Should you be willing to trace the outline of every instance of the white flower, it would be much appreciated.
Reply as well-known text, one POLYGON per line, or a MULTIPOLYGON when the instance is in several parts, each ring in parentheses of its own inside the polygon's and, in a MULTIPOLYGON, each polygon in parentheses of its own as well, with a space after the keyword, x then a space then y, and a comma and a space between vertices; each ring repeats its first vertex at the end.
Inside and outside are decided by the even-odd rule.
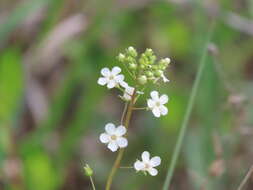
POLYGON ((125 127, 121 125, 117 127, 112 123, 108 123, 107 125, 106 123, 105 130, 106 132, 101 134, 100 137, 100 141, 103 143, 108 144, 107 147, 113 152, 117 151, 118 148, 125 148, 128 144, 128 142, 126 138, 122 137, 126 132, 126 128, 125 127))
POLYGON ((141 156, 142 157, 142 161, 138 160, 134 163, 134 167, 137 171, 141 171, 148 172, 150 175, 155 176, 158 174, 158 173, 157 169, 153 168, 155 167, 159 165, 160 165, 161 161, 161 158, 157 156, 154 157, 150 159, 150 153, 146 151, 144 151, 141 156))
POLYGON ((122 82, 124 82, 124 75, 118 73, 122 72, 120 68, 116 66, 117 67, 113 67, 111 71, 107 68, 103 68, 101 71, 101 73, 103 77, 100 77, 98 80, 98 84, 103 86, 107 84, 107 88, 111 89, 112 88, 113 88, 118 85, 121 85, 122 82))
POLYGON ((170 81, 163 73, 161 76, 163 80, 163 82, 166 82, 164 83, 169 82, 170 82, 170 81))
POLYGON ((157 91, 153 91, 149 94, 151 95, 151 99, 148 99, 147 102, 148 107, 151 109, 155 117, 160 117, 161 115, 165 115, 168 113, 168 109, 163 105, 166 104, 168 101, 168 97, 167 95, 163 95, 160 97, 159 98, 159 93, 157 91))
POLYGON ((135 88, 134 88, 130 86, 126 86, 125 89, 123 97, 126 101, 130 101, 134 92, 135 88))

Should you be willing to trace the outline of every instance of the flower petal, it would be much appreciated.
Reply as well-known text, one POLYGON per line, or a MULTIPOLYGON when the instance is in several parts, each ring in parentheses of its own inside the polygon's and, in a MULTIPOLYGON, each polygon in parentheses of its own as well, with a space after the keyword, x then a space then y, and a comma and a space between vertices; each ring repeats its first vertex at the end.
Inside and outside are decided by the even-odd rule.
POLYGON ((167 107, 166 107, 162 105, 162 106, 159 107, 160 111, 160 113, 163 115, 165 115, 169 112, 168 111, 167 107))
POLYGON ((117 141, 116 141, 118 145, 120 148, 124 148, 127 147, 128 143, 127 139, 123 137, 121 137, 117 138, 117 141))
POLYGON ((161 158, 157 156, 156 156, 150 159, 150 165, 153 167, 155 167, 161 164, 161 158))
POLYGON ((152 113, 153 113, 155 117, 160 117, 161 113, 160 114, 160 109, 158 107, 154 107, 156 108, 152 109, 152 113))
POLYGON ((128 84, 124 81, 119 82, 120 84, 123 88, 127 88, 128 86, 128 84))
POLYGON ((117 66, 116 66, 112 68, 112 74, 115 75, 119 74, 121 72, 121 68, 117 66))
POLYGON ((120 74, 122 75, 119 75, 115 76, 115 81, 120 84, 121 83, 122 83, 124 79, 124 75, 120 74))
POLYGON ((145 167, 144 163, 138 160, 134 163, 134 168, 138 171, 143 170, 145 167))
POLYGON ((148 99, 147 102, 148 107, 152 109, 153 109, 153 108, 155 105, 155 101, 151 100, 153 99, 148 99))
POLYGON ((157 169, 151 167, 151 168, 148 169, 149 174, 152 176, 156 176, 158 173, 157 169))
POLYGON ((168 96, 166 95, 162 95, 159 100, 160 100, 161 105, 162 104, 166 104, 168 101, 168 96))
POLYGON ((117 127, 115 133, 115 135, 120 136, 124 135, 126 132, 126 128, 123 126, 121 125, 117 127))
POLYGON ((113 152, 117 151, 118 147, 118 146, 115 141, 113 141, 109 143, 107 147, 113 152))
POLYGON ((113 80, 109 80, 111 81, 108 81, 107 88, 109 88, 110 89, 115 87, 117 83, 113 80))
POLYGON ((159 93, 156 91, 152 91, 150 94, 153 100, 159 100, 159 93))
POLYGON ((141 156, 143 161, 145 162, 149 162, 150 160, 150 153, 146 151, 144 151, 141 156))
POLYGON ((111 135, 114 135, 116 130, 115 125, 112 123, 108 123, 107 125, 106 123, 105 130, 106 132, 111 135))
POLYGON ((111 137, 107 134, 106 133, 102 133, 99 138, 102 143, 107 143, 111 140, 109 138, 111 137))
POLYGON ((170 82, 170 81, 163 73, 161 76, 163 80, 163 82, 166 82, 164 83, 169 82, 170 82))
POLYGON ((103 77, 100 77, 97 82, 98 84, 103 86, 104 85, 107 83, 107 79, 103 77))
POLYGON ((106 77, 107 75, 108 77, 111 73, 111 72, 108 68, 104 68, 101 70, 101 74, 106 77))

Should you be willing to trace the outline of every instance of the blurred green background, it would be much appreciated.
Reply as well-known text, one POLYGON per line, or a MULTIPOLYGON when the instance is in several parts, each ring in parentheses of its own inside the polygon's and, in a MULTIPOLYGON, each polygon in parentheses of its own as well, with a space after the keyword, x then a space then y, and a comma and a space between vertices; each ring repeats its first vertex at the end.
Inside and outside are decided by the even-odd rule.
MULTIPOLYGON (((168 104, 169 114, 159 119, 154 118, 151 112, 143 112, 137 111, 131 121, 129 143, 122 165, 130 166, 145 149, 162 158, 162 163, 159 167, 159 175, 155 177, 146 176, 127 169, 120 169, 113 184, 114 190, 154 190, 162 188, 185 110, 211 19, 217 20, 212 40, 209 45, 209 53, 187 133, 173 179, 171 189, 180 190, 207 189, 224 190, 236 189, 253 162, 253 133, 252 129, 253 121, 253 0, 170 0, 165 1, 155 0, 85 0, 0 0, 0 190, 72 190, 91 189, 89 181, 84 175, 83 167, 86 162, 94 169, 94 177, 97 189, 104 189, 105 181, 116 155, 110 152, 97 138, 104 129, 104 125, 109 122, 119 123, 123 105, 118 96, 118 91, 109 90, 96 84, 102 67, 111 67, 118 64, 115 57, 127 47, 131 45, 141 52, 148 48, 152 48, 158 57, 170 57, 172 62, 166 74, 171 81, 168 85, 150 86, 140 104, 145 104, 145 100, 149 95, 150 90, 154 89, 169 95, 170 100, 168 104)), ((253 180, 250 180, 245 189, 253 189, 253 180)))

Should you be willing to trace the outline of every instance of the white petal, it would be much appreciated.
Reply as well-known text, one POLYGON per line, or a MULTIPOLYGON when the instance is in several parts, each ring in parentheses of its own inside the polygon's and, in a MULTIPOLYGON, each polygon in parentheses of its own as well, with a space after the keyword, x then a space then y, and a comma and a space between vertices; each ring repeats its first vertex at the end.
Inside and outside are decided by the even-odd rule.
POLYGON ((157 169, 153 168, 149 168, 148 171, 151 176, 156 176, 158 173, 157 169))
POLYGON ((156 91, 152 91, 150 94, 153 100, 159 100, 159 93, 156 91))
POLYGON ((119 82, 120 84, 123 88, 127 88, 128 86, 128 84, 124 81, 119 82))
POLYGON ((145 166, 144 163, 138 160, 134 163, 134 168, 138 171, 143 170, 145 166))
POLYGON ((117 151, 118 147, 118 146, 115 141, 113 141, 109 143, 107 147, 113 152, 117 151))
POLYGON ((154 107, 156 108, 152 109, 152 111, 155 117, 160 117, 161 113, 160 114, 160 109, 158 107, 154 107))
POLYGON ((125 127, 121 125, 122 126, 119 126, 116 128, 115 135, 120 136, 124 135, 126 132, 126 128, 125 127))
POLYGON ((107 125, 106 123, 105 130, 106 132, 111 135, 114 135, 116 130, 115 125, 112 123, 108 123, 107 125))
POLYGON ((101 70, 101 74, 104 76, 109 76, 111 73, 109 69, 108 68, 104 68, 101 70))
POLYGON ((108 143, 110 139, 109 140, 110 136, 108 134, 104 133, 102 133, 99 138, 102 143, 108 143))
POLYGON ((127 139, 123 137, 121 137, 117 138, 117 141, 116 141, 118 145, 120 148, 124 148, 127 147, 128 143, 127 139))
POLYGON ((125 100, 130 101, 131 100, 131 96, 127 93, 125 92, 123 96, 125 100))
POLYGON ((163 82, 166 82, 164 83, 169 82, 170 82, 170 81, 163 73, 161 76, 163 80, 163 82))
POLYGON ((115 67, 112 68, 112 74, 115 75, 119 74, 121 71, 120 67, 115 66, 115 67))
POLYGON ((150 160, 150 153, 146 151, 145 150, 142 154, 142 160, 145 162, 149 162, 150 160))
POLYGON ((107 83, 107 79, 103 77, 100 77, 97 82, 98 82, 99 85, 105 85, 107 83))
POLYGON ((160 98, 160 103, 162 104, 166 104, 168 101, 168 96, 166 95, 162 95, 160 98))
POLYGON ((155 167, 161 164, 161 158, 157 156, 156 156, 152 158, 151 157, 150 164, 152 167, 155 167))
POLYGON ((120 74, 122 75, 119 75, 115 76, 115 81, 120 84, 121 83, 122 83, 124 79, 124 75, 120 74))
POLYGON ((155 105, 155 101, 151 100, 153 99, 148 99, 147 102, 148 107, 152 109, 155 105))
POLYGON ((107 88, 109 88, 110 89, 115 87, 117 83, 113 80, 109 80, 111 81, 108 81, 107 88))
POLYGON ((163 106, 160 106, 159 110, 160 108, 160 112, 162 115, 166 115, 168 112, 168 111, 167 107, 166 107, 162 105, 163 106))

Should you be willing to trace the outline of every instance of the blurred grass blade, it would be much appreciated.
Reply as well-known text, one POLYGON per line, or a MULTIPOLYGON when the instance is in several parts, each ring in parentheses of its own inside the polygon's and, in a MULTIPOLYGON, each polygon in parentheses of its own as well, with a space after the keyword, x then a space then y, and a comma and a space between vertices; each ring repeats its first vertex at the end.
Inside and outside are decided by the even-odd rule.
POLYGON ((175 148, 172 157, 171 163, 168 169, 167 175, 163 186, 163 190, 168 190, 170 185, 177 162, 182 145, 185 135, 188 124, 189 119, 192 111, 196 96, 199 86, 205 65, 206 61, 207 53, 207 48, 211 38, 213 32, 214 24, 212 24, 207 35, 205 46, 203 49, 201 56, 200 62, 198 68, 197 75, 195 79, 194 84, 192 88, 190 97, 186 110, 179 134, 175 148))

